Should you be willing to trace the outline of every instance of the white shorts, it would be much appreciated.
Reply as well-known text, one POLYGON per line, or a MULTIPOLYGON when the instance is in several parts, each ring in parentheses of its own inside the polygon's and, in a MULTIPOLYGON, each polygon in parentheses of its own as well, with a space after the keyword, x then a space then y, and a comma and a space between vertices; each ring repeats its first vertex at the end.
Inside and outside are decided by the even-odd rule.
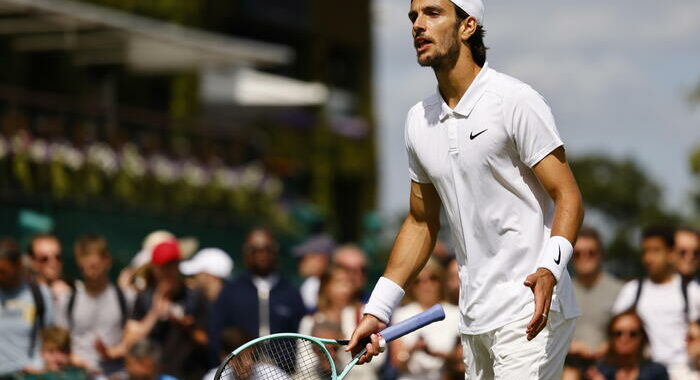
POLYGON ((551 380, 560 379, 566 354, 573 336, 575 325, 575 319, 565 320, 561 313, 551 310, 549 316, 546 327, 531 341, 526 340, 526 328, 532 315, 526 317, 489 332, 477 335, 471 335, 461 334, 466 372, 465 380, 551 380))

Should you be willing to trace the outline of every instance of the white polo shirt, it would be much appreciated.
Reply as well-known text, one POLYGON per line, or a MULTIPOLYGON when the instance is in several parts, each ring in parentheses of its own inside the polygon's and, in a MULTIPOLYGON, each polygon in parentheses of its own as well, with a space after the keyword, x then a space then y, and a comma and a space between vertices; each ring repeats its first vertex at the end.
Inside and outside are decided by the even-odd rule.
MULTIPOLYGON (((523 285, 525 278, 536 270, 538 258, 550 234, 554 208, 553 202, 530 168, 562 144, 551 111, 541 96, 529 86, 513 78, 490 69, 486 63, 453 111, 438 92, 412 107, 408 113, 405 131, 406 146, 409 159, 409 171, 412 181, 433 184, 440 196, 456 245, 461 284, 459 305, 461 313, 460 331, 465 334, 482 334, 532 314, 531 303, 534 299, 531 290, 523 285)), ((565 271, 556 287, 551 310, 561 311, 566 319, 579 315, 569 274, 565 271)))

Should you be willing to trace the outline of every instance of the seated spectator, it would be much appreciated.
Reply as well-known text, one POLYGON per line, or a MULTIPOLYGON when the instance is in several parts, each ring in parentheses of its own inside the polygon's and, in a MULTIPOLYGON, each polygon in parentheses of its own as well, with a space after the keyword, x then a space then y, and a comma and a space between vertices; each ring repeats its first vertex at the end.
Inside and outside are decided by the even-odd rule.
POLYGON ((456 340, 459 336, 458 326, 459 322, 459 312, 457 307, 444 301, 444 270, 438 262, 431 258, 417 277, 411 287, 410 294, 412 302, 396 310, 393 316, 393 323, 399 322, 426 310, 439 302, 445 310, 445 320, 431 324, 412 334, 408 335, 389 343, 391 362, 399 371, 399 379, 433 379, 437 380, 441 379, 443 368, 453 352, 456 340))
POLYGON ((210 304, 217 300, 224 285, 231 275, 234 265, 233 261, 229 255, 221 249, 215 248, 206 248, 197 252, 194 257, 189 260, 181 262, 179 267, 182 274, 186 276, 193 276, 193 280, 194 288, 204 295, 210 304))
POLYGON ((631 281, 624 285, 613 307, 613 312, 620 313, 629 309, 635 310, 643 322, 649 338, 652 360, 662 364, 667 368, 671 379, 686 379, 690 370, 685 344, 685 339, 687 335, 688 321, 697 319, 700 314, 700 286, 694 281, 685 284, 680 276, 675 270, 672 260, 674 241, 673 230, 663 227, 652 227, 644 230, 642 234, 642 260, 648 277, 631 281))
POLYGON ((351 280, 357 299, 365 304, 370 294, 366 291, 367 279, 367 257, 364 251, 358 245, 349 244, 338 247, 334 252, 332 260, 333 264, 346 270, 351 275, 351 280))
POLYGON ((593 380, 619 380, 623 379, 646 380, 668 380, 669 376, 664 366, 660 364, 646 359, 644 354, 648 343, 648 338, 639 316, 632 310, 613 316, 608 329, 608 351, 600 363, 595 367, 591 367, 588 372, 588 377, 593 380))
POLYGON ((320 280, 321 277, 329 265, 330 257, 335 246, 333 239, 326 235, 318 235, 310 238, 302 244, 294 248, 294 255, 298 260, 298 274, 304 280, 300 288, 300 292, 308 311, 313 312, 317 305, 320 280))
POLYGON ((141 340, 132 346, 129 350, 125 358, 125 362, 126 374, 117 375, 112 378, 116 380, 178 380, 175 377, 162 373, 162 363, 164 362, 161 351, 156 344, 148 340, 141 340))
POLYGON ((0 244, 0 378, 6 378, 21 370, 40 370, 43 366, 40 354, 40 331, 45 326, 52 325, 54 318, 54 311, 51 294, 46 286, 27 281, 27 276, 22 263, 22 255, 13 245, 5 242, 0 244))
POLYGON ((607 345, 606 332, 607 324, 612 316, 612 308, 619 292, 622 287, 622 283, 602 270, 603 253, 601 240, 597 231, 588 227, 582 227, 579 233, 574 248, 572 263, 576 274, 573 282, 576 299, 580 305, 581 315, 576 322, 576 327, 571 345, 566 360, 563 379, 577 379, 606 352, 607 345))
POLYGON ((60 298, 66 296, 70 291, 70 287, 62 278, 62 272, 63 266, 61 246, 60 242, 56 236, 49 234, 38 234, 31 239, 28 245, 28 250, 31 260, 32 268, 34 279, 38 284, 45 285, 49 288, 52 294, 55 303, 60 298))
POLYGON ((269 230, 257 228, 249 232, 243 247, 243 258, 246 271, 224 286, 218 299, 213 305, 209 320, 210 347, 214 348, 211 352, 218 352, 220 332, 229 327, 239 327, 253 338, 273 333, 296 332, 299 326, 299 322, 304 315, 306 310, 299 291, 277 271, 277 244, 269 230))
POLYGON ((72 356, 71 345, 71 339, 68 330, 57 326, 49 326, 42 331, 41 338, 41 354, 43 361, 43 370, 33 373, 28 373, 18 376, 18 380, 85 380, 89 378, 88 374, 85 369, 78 365, 72 356))
POLYGON ((134 306, 134 311, 126 326, 123 339, 119 346, 109 350, 109 357, 121 355, 136 343, 147 338, 162 349, 160 368, 163 372, 181 379, 200 379, 209 368, 206 348, 207 338, 204 328, 206 308, 206 299, 198 292, 186 287, 178 268, 180 257, 179 247, 175 241, 167 241, 154 247, 152 255, 152 268, 155 281, 153 286, 138 294, 134 306))
POLYGON ((693 279, 697 274, 698 266, 700 263, 700 233, 693 229, 685 227, 676 229, 674 237, 674 261, 675 267, 679 274, 687 281, 693 279))
POLYGON ((108 275, 112 264, 112 259, 104 238, 96 235, 85 235, 76 241, 74 249, 75 260, 82 276, 82 281, 76 280, 69 296, 59 300, 56 320, 58 325, 70 330, 73 353, 92 373, 109 375, 121 369, 123 362, 119 359, 109 359, 103 356, 108 347, 118 346, 122 338, 122 331, 131 311, 134 298, 133 292, 124 290, 110 282, 108 275))

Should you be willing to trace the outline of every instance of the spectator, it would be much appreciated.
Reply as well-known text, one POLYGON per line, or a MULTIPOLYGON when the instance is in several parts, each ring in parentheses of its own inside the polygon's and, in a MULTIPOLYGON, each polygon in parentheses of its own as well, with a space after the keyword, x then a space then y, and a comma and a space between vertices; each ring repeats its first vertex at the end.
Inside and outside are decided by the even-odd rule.
MULTIPOLYGON (((137 342, 147 338, 163 349, 159 368, 163 372, 181 379, 201 379, 202 375, 209 369, 206 349, 207 337, 204 329, 206 306, 206 300, 200 293, 185 286, 178 268, 180 260, 180 250, 176 241, 172 240, 157 244, 153 249, 151 262, 155 284, 138 295, 135 302, 133 315, 127 323, 123 339, 120 345, 108 353, 110 357, 122 355, 137 342)), ((138 357, 133 366, 141 366, 144 362, 138 357)))
POLYGON ((630 310, 615 316, 611 319, 608 330, 608 342, 609 350, 597 368, 593 367, 588 371, 588 377, 593 380, 616 380, 625 379, 648 380, 668 380, 669 376, 663 365, 646 359, 644 355, 648 342, 648 338, 640 318, 635 312, 630 310))
POLYGON ((72 357, 70 333, 66 329, 56 326, 49 326, 42 331, 41 338, 41 354, 43 361, 43 371, 35 373, 28 373, 18 376, 18 380, 84 380, 89 378, 85 369, 75 364, 72 357))
POLYGON ((182 274, 194 277, 194 287, 205 296, 209 303, 213 303, 217 300, 222 289, 226 281, 231 275, 234 265, 233 261, 229 255, 221 249, 215 248, 206 248, 201 250, 190 260, 181 262, 179 267, 182 274))
POLYGON ((671 379, 685 379, 690 368, 685 343, 689 320, 696 320, 699 314, 700 289, 696 282, 689 282, 685 288, 680 275, 676 273, 671 259, 674 246, 674 231, 664 227, 652 227, 644 230, 642 234, 642 260, 648 277, 630 281, 624 285, 613 307, 613 312, 619 313, 629 309, 635 310, 643 322, 649 338, 652 359, 666 366, 671 379))
POLYGON ((248 234, 243 247, 243 255, 246 271, 224 286, 210 313, 210 347, 219 347, 218 336, 226 327, 239 327, 252 337, 256 337, 281 332, 297 332, 299 323, 306 310, 298 290, 277 271, 277 244, 269 230, 256 228, 248 234))
POLYGON ((416 333, 407 335, 390 343, 391 363, 399 370, 399 379, 440 380, 447 361, 451 356, 454 349, 455 341, 459 336, 459 332, 457 328, 459 324, 459 313, 458 308, 444 301, 444 270, 438 262, 431 258, 417 277, 411 287, 412 302, 398 309, 394 314, 393 321, 400 322, 427 309, 439 302, 445 310, 445 320, 426 326, 416 333))
POLYGON ((320 278, 327 268, 329 264, 329 260, 335 246, 335 242, 328 235, 318 235, 309 239, 294 249, 294 255, 299 260, 298 267, 299 276, 305 280, 300 287, 300 292, 308 311, 312 311, 316 309, 320 282, 320 278))
POLYGON ((46 286, 27 281, 27 277, 22 264, 22 254, 10 244, 2 243, 0 247, 0 378, 6 378, 23 369, 42 369, 38 340, 40 331, 44 327, 53 323, 53 305, 50 292, 46 286))
POLYGON ((446 301, 453 305, 458 306, 459 300, 460 285, 459 272, 459 263, 454 255, 447 263, 446 268, 445 291, 446 301))
POLYGON ((82 276, 82 281, 76 280, 70 295, 59 300, 56 320, 57 324, 69 330, 74 354, 91 372, 109 375, 121 369, 123 363, 118 359, 109 359, 103 356, 108 347, 115 347, 121 342, 123 329, 132 308, 134 297, 132 292, 124 290, 110 282, 108 275, 112 264, 112 259, 105 238, 95 235, 85 235, 76 241, 74 249, 75 260, 82 276))
POLYGON ((177 380, 175 377, 162 373, 162 363, 164 362, 161 351, 158 345, 148 340, 141 340, 132 346, 129 350, 125 358, 126 374, 126 379, 131 380, 177 380))
POLYGON ((351 282, 352 284, 358 299, 364 303, 368 299, 369 295, 366 291, 367 279, 367 259, 366 255, 359 246, 353 245, 344 245, 337 248, 336 249, 333 255, 333 264, 346 270, 347 270, 351 277, 351 282))
POLYGON ((572 372, 583 372, 605 353, 607 340, 606 333, 607 324, 612 316, 612 309, 618 294, 622 286, 621 282, 602 270, 603 253, 601 240, 597 231, 589 227, 582 227, 574 247, 573 260, 573 266, 575 270, 574 285, 575 296, 580 306, 581 315, 577 320, 573 339, 567 356, 564 374, 564 378, 578 378, 578 374, 572 372))
POLYGON ((694 379, 700 379, 700 321, 695 321, 689 325, 687 338, 686 339, 686 344, 688 355, 690 359, 691 365, 691 369, 694 375, 694 379))
POLYGON ((436 243, 432 253, 432 257, 438 261, 444 267, 448 266, 447 265, 454 256, 454 254, 443 240, 437 239, 436 243))
POLYGON ((250 341, 250 337, 241 329, 237 328, 227 328, 222 331, 220 338, 220 343, 221 345, 218 354, 217 366, 212 368, 201 380, 213 380, 218 368, 218 364, 223 362, 230 354, 244 344, 250 341))
MULTIPOLYGON (((344 268, 332 266, 322 275, 318 299, 318 309, 314 314, 305 316, 301 321, 298 333, 317 336, 313 333, 313 327, 320 324, 332 324, 338 326, 343 336, 348 337, 352 334, 362 313, 362 305, 355 297, 355 292, 350 280, 350 275, 344 268)), ((355 368, 346 376, 347 380, 359 379, 366 380, 377 379, 377 373, 385 362, 384 356, 378 356, 369 363, 355 368)), ((344 352, 340 352, 339 359, 346 363, 352 358, 344 352)))
POLYGON ((700 233, 693 229, 684 227, 676 230, 674 238, 675 245, 674 254, 674 262, 677 270, 681 275, 685 281, 689 281, 696 276, 700 259, 700 233))
POLYGON ((56 236, 49 234, 39 234, 32 237, 28 245, 28 252, 30 256, 32 269, 35 281, 39 284, 45 285, 50 288, 55 303, 60 298, 66 296, 70 291, 70 287, 62 278, 62 252, 60 242, 56 236))

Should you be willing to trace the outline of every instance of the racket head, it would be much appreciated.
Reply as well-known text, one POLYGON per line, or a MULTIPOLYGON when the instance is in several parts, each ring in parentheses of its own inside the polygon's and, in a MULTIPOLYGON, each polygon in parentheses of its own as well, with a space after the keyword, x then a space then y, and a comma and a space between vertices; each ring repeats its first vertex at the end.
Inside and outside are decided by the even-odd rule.
POLYGON ((327 346, 338 347, 348 342, 317 338, 303 334, 281 333, 258 338, 248 342, 229 354, 217 369, 214 380, 270 380, 307 379, 311 380, 322 379, 337 379, 335 361, 327 346))

